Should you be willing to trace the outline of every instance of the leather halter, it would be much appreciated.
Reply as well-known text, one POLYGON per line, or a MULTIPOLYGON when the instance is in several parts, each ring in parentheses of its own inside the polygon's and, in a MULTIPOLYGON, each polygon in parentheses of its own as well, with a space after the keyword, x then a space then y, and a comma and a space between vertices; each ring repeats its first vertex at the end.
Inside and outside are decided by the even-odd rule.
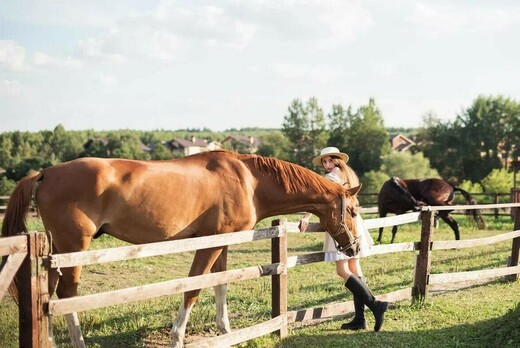
POLYGON ((346 211, 347 206, 346 201, 346 197, 342 195, 342 206, 341 221, 338 230, 335 234, 331 234, 332 239, 333 238, 336 249, 340 252, 346 254, 345 251, 349 249, 353 249, 355 245, 359 243, 359 238, 357 235, 355 238, 351 231, 348 227, 345 221, 346 211), (334 237, 336 237, 342 233, 342 232, 346 232, 349 243, 341 248, 339 244, 334 237))

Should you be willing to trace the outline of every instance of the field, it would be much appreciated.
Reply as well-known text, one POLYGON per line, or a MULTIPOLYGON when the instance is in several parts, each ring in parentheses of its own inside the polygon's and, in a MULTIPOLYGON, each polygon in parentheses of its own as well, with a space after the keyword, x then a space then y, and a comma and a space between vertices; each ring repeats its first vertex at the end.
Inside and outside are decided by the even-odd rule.
MULTIPOLYGON (((293 324, 286 339, 281 340, 275 335, 266 336, 240 344, 239 347, 342 347, 346 345, 380 347, 459 347, 520 346, 520 283, 497 280, 462 290, 436 293, 429 297, 425 303, 397 302, 390 307, 382 331, 376 334, 372 330, 351 332, 339 330, 341 323, 350 318, 331 318, 317 321, 307 325, 293 324)), ((182 300, 181 294, 125 305, 121 305, 79 313, 87 347, 168 347, 170 326, 182 300)), ((171 255, 84 267, 80 293, 86 294, 162 281, 187 275, 193 253, 171 255)), ((351 300, 351 294, 345 290, 331 263, 317 263, 289 269, 289 310, 314 307, 337 301, 351 300)), ((271 283, 269 276, 255 280, 233 283, 228 286, 228 305, 232 329, 246 327, 269 318, 271 309, 270 289, 271 283)), ((370 287, 376 295, 412 286, 415 255, 413 252, 370 256, 361 262, 370 287)), ((432 273, 455 272, 504 266, 511 251, 511 241, 484 247, 433 252, 432 273)), ((206 336, 217 335, 213 289, 204 289, 191 315, 187 330, 187 342, 194 342, 206 336)), ((230 246, 228 269, 270 264, 270 240, 230 246)), ((17 347, 17 308, 10 298, 4 298, 0 303, 0 347, 17 347)), ((497 220, 487 217, 487 230, 477 230, 461 216, 457 216, 461 229, 461 239, 470 239, 488 236, 512 230, 513 225, 509 217, 501 217, 497 220)), ((323 236, 319 233, 289 234, 289 255, 321 251, 323 236)), ((420 224, 416 223, 400 227, 395 242, 419 241, 420 224)), ((66 326, 62 317, 55 317, 53 321, 55 337, 59 347, 70 347, 66 326)), ((99 249, 124 245, 119 241, 105 235, 93 242, 92 249, 99 249)), ((452 240, 454 235, 447 225, 442 222, 435 232, 434 240, 452 240)), ((31 220, 31 229, 41 230, 38 220, 31 220)), ((390 241, 390 228, 385 228, 384 244, 390 241)), ((260 223, 258 228, 270 226, 270 219, 260 223)), ((367 312, 368 326, 373 326, 373 317, 367 312)), ((371 230, 372 236, 377 238, 377 230, 371 230)), ((296 220, 298 216, 291 216, 290 220, 296 220)))

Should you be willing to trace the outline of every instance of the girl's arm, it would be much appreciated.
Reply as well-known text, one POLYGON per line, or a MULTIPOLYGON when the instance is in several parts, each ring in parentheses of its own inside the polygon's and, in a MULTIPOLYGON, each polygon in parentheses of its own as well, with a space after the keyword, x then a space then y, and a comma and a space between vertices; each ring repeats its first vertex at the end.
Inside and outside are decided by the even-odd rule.
POLYGON ((298 227, 299 227, 300 232, 305 232, 308 226, 309 222, 309 220, 312 215, 311 213, 305 213, 303 217, 300 219, 298 227))

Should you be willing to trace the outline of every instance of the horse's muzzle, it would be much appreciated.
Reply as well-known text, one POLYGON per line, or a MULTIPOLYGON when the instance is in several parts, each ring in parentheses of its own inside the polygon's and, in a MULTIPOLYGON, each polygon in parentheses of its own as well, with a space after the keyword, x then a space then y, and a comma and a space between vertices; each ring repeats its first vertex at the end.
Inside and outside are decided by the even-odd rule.
POLYGON ((360 241, 359 237, 356 237, 352 242, 341 248, 337 249, 344 254, 349 257, 353 257, 357 256, 360 250, 360 241))

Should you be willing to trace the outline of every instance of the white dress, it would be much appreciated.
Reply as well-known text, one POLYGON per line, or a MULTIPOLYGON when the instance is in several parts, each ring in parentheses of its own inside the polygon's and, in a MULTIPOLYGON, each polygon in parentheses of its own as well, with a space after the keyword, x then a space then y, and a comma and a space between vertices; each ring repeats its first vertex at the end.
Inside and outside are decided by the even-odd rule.
MULTIPOLYGON (((363 220, 359 214, 356 217, 356 226, 360 240, 360 250, 358 254, 354 258, 366 257, 372 254, 370 249, 374 242, 368 230, 365 226, 363 220)), ((323 249, 325 253, 324 261, 329 262, 333 262, 346 259, 350 259, 352 257, 347 256, 341 252, 337 251, 334 241, 329 233, 324 233, 325 237, 323 249)), ((332 173, 327 173, 325 177, 337 183, 341 183, 341 179, 336 175, 332 173)))

